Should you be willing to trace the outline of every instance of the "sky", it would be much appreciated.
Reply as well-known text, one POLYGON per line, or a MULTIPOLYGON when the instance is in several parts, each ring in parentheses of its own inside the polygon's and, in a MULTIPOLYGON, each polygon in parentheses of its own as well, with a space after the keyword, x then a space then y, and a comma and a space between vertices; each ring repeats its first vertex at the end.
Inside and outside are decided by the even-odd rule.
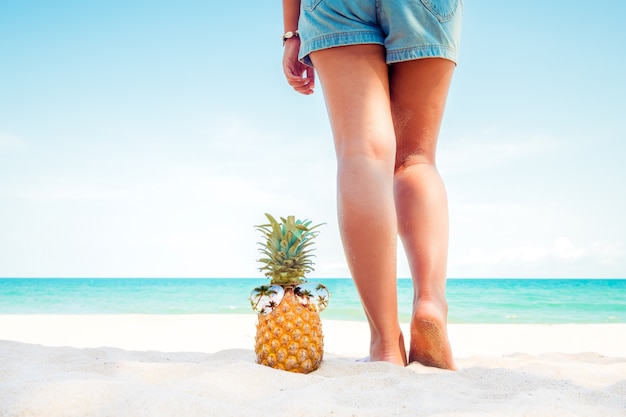
MULTIPOLYGON (((311 96, 300 96, 287 86, 280 66, 282 25, 281 2, 232 2, 136 0, 79 1, 7 0, 0 2, 0 277, 260 277, 257 224, 265 223, 264 212, 279 216, 293 215, 326 224, 319 231, 313 277, 349 277, 338 233, 335 200, 335 158, 321 87, 311 96)), ((438 148, 438 166, 448 190, 451 229, 448 276, 452 278, 526 278, 626 277, 626 103, 625 2, 612 0, 597 7, 593 2, 466 0, 460 59, 452 84, 438 148)), ((399 252, 398 277, 409 277, 405 257, 399 252)))

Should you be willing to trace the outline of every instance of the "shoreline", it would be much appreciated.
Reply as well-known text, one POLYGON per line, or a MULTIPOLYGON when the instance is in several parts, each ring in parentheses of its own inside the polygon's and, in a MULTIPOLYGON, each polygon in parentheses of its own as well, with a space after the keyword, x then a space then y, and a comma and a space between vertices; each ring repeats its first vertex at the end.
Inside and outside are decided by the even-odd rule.
MULTIPOLYGON (((82 348, 111 347, 130 350, 192 351, 210 353, 230 349, 252 349, 255 332, 256 316, 252 314, 199 314, 177 315, 126 314, 96 315, 65 315, 29 314, 25 315, 0 315, 0 339, 33 344, 82 348)), ((557 352, 572 354, 594 352, 605 356, 626 357, 626 323, 602 323, 598 324, 449 324, 448 328, 455 358, 476 355, 506 355, 520 352, 534 354, 557 352)), ((366 356, 369 342, 369 331, 367 323, 358 321, 327 320, 322 317, 326 352, 350 357, 359 355, 366 356)), ((408 324, 403 322, 402 327, 405 336, 409 334, 408 324)))
POLYGON ((42 417, 65 416, 123 416, 144 417, 256 416, 289 417, 306 416, 361 417, 433 415, 455 417, 494 415, 505 416, 625 416, 626 406, 626 324, 450 324, 449 330, 453 351, 459 370, 454 372, 412 364, 401 367, 382 362, 362 363, 356 360, 366 356, 369 336, 367 323, 322 319, 325 338, 325 356, 320 369, 308 375, 293 374, 256 365, 253 349, 256 315, 0 315, 0 416, 36 415, 42 417))
MULTIPOLYGON (((60 278, 42 279, 0 279, 0 314, 174 314, 253 314, 248 298, 249 291, 268 280, 244 278, 171 279, 151 278, 103 279, 60 278)), ((622 295, 626 292, 626 280, 581 279, 449 279, 447 283, 448 321, 453 324, 476 323, 510 324, 557 323, 626 323, 626 301, 622 295)), ((330 290, 332 300, 322 319, 367 321, 353 280, 349 278, 330 279, 326 278, 314 279, 309 282, 322 282, 330 290)), ((398 279, 397 283, 398 311, 402 321, 408 321, 412 318, 413 286, 411 279, 398 279)))

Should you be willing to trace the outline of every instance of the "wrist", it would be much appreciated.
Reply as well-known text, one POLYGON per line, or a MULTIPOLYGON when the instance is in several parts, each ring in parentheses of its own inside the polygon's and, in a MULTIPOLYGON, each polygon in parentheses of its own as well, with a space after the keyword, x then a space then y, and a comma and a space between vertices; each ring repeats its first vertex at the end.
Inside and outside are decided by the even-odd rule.
POLYGON ((299 39, 299 35, 300 37, 298 30, 293 30, 295 31, 287 31, 282 35, 282 39, 283 47, 289 39, 299 39))

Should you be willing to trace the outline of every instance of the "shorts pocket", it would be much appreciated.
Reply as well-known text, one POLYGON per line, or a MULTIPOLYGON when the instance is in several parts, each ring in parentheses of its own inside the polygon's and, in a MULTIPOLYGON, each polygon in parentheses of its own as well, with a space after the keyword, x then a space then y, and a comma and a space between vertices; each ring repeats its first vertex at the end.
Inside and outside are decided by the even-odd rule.
POLYGON ((454 15, 462 2, 462 0, 421 0, 422 4, 441 22, 445 22, 450 20, 454 15))
POLYGON ((306 11, 313 11, 319 4, 323 0, 301 0, 301 7, 306 11))

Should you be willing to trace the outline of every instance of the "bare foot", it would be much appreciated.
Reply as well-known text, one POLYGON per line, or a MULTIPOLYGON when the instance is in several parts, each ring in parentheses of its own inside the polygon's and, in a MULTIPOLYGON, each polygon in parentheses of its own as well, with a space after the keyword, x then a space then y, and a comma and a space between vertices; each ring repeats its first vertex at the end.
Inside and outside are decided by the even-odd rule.
POLYGON ((366 362, 385 361, 402 366, 406 366, 407 362, 404 340, 402 333, 400 333, 398 343, 391 346, 385 346, 385 344, 372 341, 370 349, 370 356, 359 360, 359 362, 366 362))
POLYGON ((448 337, 445 315, 434 303, 421 301, 414 315, 411 325, 411 342, 409 354, 409 362, 418 362, 426 366, 436 367, 451 370, 456 370, 448 337))

